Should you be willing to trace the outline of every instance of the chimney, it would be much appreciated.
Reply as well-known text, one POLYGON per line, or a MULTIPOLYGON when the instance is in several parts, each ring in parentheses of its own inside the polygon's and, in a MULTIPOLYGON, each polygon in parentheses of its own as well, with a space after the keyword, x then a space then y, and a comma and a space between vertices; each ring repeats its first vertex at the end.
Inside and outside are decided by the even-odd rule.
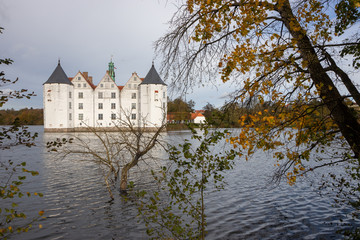
POLYGON ((83 74, 86 80, 88 79, 88 72, 83 72, 83 74))
POLYGON ((93 83, 93 77, 91 76, 89 76, 88 80, 92 85, 93 83))

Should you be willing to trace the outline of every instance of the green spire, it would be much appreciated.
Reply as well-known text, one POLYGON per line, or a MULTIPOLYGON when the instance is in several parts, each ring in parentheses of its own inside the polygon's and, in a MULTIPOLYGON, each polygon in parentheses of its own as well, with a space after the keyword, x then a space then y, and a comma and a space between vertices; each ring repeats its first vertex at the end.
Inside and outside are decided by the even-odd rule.
POLYGON ((112 61, 112 57, 111 60, 108 65, 109 67, 108 71, 110 76, 111 77, 113 81, 115 81, 115 77, 114 64, 112 61))

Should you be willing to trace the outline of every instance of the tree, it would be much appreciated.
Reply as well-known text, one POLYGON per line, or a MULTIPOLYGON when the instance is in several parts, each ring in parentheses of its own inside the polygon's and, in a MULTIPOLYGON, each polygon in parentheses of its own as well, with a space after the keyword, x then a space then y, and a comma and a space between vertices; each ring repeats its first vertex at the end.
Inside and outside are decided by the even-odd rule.
MULTIPOLYGON (((223 82, 232 81, 236 82, 238 87, 233 94, 235 100, 242 104, 271 102, 271 108, 244 114, 239 122, 242 127, 238 136, 229 138, 229 142, 234 148, 241 149, 246 159, 253 154, 256 149, 271 151, 277 160, 278 169, 275 175, 275 181, 285 177, 290 184, 295 183, 297 177, 317 168, 343 163, 349 164, 352 171, 359 171, 360 143, 360 125, 358 120, 359 114, 351 107, 353 101, 360 103, 359 92, 346 71, 342 67, 340 56, 348 55, 353 57, 353 68, 359 68, 360 44, 358 22, 360 15, 357 0, 341 0, 337 1, 325 0, 296 1, 282 0, 263 1, 253 0, 189 0, 179 7, 177 12, 172 19, 170 32, 156 42, 156 47, 164 56, 163 71, 176 77, 171 85, 188 87, 203 83, 219 76, 223 82), (305 162, 311 159, 317 161, 315 166, 307 167, 305 162), (344 41, 339 36, 346 33, 352 35, 344 41), (328 16, 335 10, 333 20, 328 16)), ((359 202, 360 198, 356 185, 350 185, 356 197, 348 201, 359 202)), ((355 182, 359 178, 351 177, 355 182)))
POLYGON ((189 113, 193 112, 195 104, 193 100, 186 102, 180 97, 178 97, 172 101, 168 101, 168 112, 180 112, 189 113))
POLYGON ((224 184, 223 180, 225 171, 232 168, 237 154, 233 149, 219 152, 215 149, 221 144, 228 133, 227 131, 210 131, 207 126, 201 126, 199 135, 192 127, 192 139, 196 141, 197 148, 188 140, 178 146, 170 145, 167 151, 169 155, 169 161, 161 168, 159 172, 152 170, 155 181, 160 187, 161 191, 149 193, 143 190, 138 192, 138 196, 140 196, 139 213, 144 219, 147 227, 147 233, 154 239, 205 239, 207 221, 206 220, 206 209, 205 202, 207 190, 210 186, 217 190, 221 190, 224 184))
POLYGON ((219 121, 218 116, 219 118, 219 110, 213 105, 209 103, 207 103, 203 108, 204 112, 205 111, 203 115, 205 116, 206 120, 209 124, 218 126, 219 121))
POLYGON ((168 102, 167 109, 170 121, 175 121, 178 123, 189 121, 191 120, 191 114, 194 110, 195 103, 193 100, 187 101, 189 102, 184 101, 181 97, 179 97, 173 100, 174 101, 168 100, 168 102))
POLYGON ((195 110, 195 102, 193 100, 189 100, 187 103, 188 107, 190 112, 194 112, 195 110))
MULTIPOLYGON (((26 214, 18 210, 18 205, 15 200, 24 196, 24 190, 21 190, 21 186, 24 182, 28 174, 34 176, 38 175, 38 172, 26 169, 26 162, 20 162, 9 159, 10 160, 0 159, 0 168, 1 172, 0 183, 0 238, 7 239, 14 231, 19 232, 26 232, 31 228, 33 223, 43 215, 44 211, 39 211, 39 217, 35 217, 31 220, 24 222, 21 225, 18 220, 27 218, 26 214)), ((32 133, 28 131, 26 127, 20 125, 19 119, 15 119, 15 120, 10 127, 0 127, 0 151, 14 147, 19 145, 23 145, 29 147, 34 146, 34 140, 37 136, 37 133, 32 133)), ((27 93, 27 90, 23 89, 22 90, 6 91, 0 89, 0 108, 11 98, 29 98, 35 94, 33 93, 27 93)), ((6 78, 4 71, 0 71, 0 88, 14 84, 19 80, 11 80, 6 78)), ((0 64, 11 65, 13 61, 8 58, 0 59, 0 64)), ((35 193, 26 192, 29 198, 32 194, 36 196, 42 196, 42 193, 33 192, 35 193)), ((4 29, 0 27, 0 35, 4 29)))
POLYGON ((104 180, 111 198, 114 199, 112 188, 117 182, 120 174, 120 192, 126 192, 128 187, 128 176, 130 169, 137 165, 141 161, 145 161, 151 157, 150 151, 162 146, 161 139, 161 134, 165 129, 166 125, 165 120, 165 113, 161 126, 156 126, 147 121, 146 117, 140 121, 142 125, 135 125, 131 119, 131 113, 127 113, 123 111, 122 117, 113 122, 115 129, 98 128, 88 126, 86 130, 92 134, 80 135, 75 134, 70 138, 57 139, 46 144, 49 151, 58 152, 61 159, 69 156, 79 161, 84 161, 93 162, 101 166, 104 170, 104 180))
POLYGON ((179 73, 173 83, 185 86, 194 85, 193 79, 198 79, 198 83, 205 81, 201 76, 214 74, 213 68, 218 71, 223 82, 230 81, 239 81, 241 87, 234 93, 236 99, 243 103, 249 99, 261 103, 271 101, 276 108, 270 112, 262 111, 243 117, 240 123, 243 127, 239 136, 229 140, 233 145, 247 150, 246 155, 251 155, 256 148, 269 150, 282 147, 283 151, 277 151, 273 154, 280 160, 287 159, 284 164, 279 164, 281 173, 292 171, 287 177, 289 182, 295 182, 299 169, 303 170, 303 160, 308 160, 310 151, 317 150, 321 151, 329 142, 338 142, 348 148, 345 154, 333 155, 331 162, 318 164, 326 166, 337 161, 348 161, 352 158, 358 158, 360 153, 360 126, 356 114, 349 106, 348 102, 357 98, 358 91, 344 70, 335 64, 335 53, 342 51, 344 47, 359 47, 359 38, 350 42, 336 43, 337 37, 341 31, 346 31, 358 18, 358 9, 351 5, 352 1, 338 1, 335 9, 339 9, 337 20, 345 19, 342 14, 351 9, 354 17, 344 25, 340 25, 340 30, 334 29, 335 23, 330 20, 325 4, 334 4, 334 1, 297 1, 291 3, 287 0, 265 1, 249 1, 192 0, 181 6, 171 21, 172 31, 156 42, 157 49, 165 55, 163 70, 170 72, 176 64, 179 73), (328 110, 328 114, 322 115, 315 119, 309 117, 325 106, 328 110), (338 85, 345 85, 349 93, 341 94, 338 85), (308 104, 316 99, 317 104, 308 104), (347 8, 338 7, 345 3, 347 8))

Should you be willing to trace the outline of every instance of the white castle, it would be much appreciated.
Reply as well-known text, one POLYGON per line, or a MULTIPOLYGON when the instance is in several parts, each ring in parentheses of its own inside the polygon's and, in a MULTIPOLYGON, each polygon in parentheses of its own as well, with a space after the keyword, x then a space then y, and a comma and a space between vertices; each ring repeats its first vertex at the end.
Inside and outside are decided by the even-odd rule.
POLYGON ((57 66, 52 74, 49 78, 43 85, 44 117, 44 131, 50 132, 53 131, 84 131, 88 127, 113 128, 119 124, 119 119, 127 119, 134 127, 158 127, 166 123, 167 93, 167 85, 162 81, 153 64, 145 78, 140 78, 135 71, 124 86, 119 86, 115 81, 114 63, 110 61, 108 70, 98 85, 94 85, 92 77, 88 76, 88 72, 79 72, 72 78, 68 78, 61 66, 59 61, 57 66))

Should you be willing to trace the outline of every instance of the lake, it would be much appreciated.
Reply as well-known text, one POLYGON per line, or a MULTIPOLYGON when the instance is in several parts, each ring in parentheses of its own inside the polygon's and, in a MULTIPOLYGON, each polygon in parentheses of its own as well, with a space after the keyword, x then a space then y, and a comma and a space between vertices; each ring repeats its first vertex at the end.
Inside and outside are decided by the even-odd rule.
MULTIPOLYGON (((273 170, 274 160, 267 154, 258 151, 249 161, 238 159, 233 169, 227 172, 225 178, 226 184, 225 189, 219 192, 210 191, 206 196, 206 213, 208 218, 207 239, 340 239, 344 237, 335 233, 343 224, 358 225, 348 214, 351 209, 345 207, 340 209, 332 207, 334 203, 330 195, 320 195, 317 190, 317 182, 321 173, 312 175, 292 186, 282 183, 278 186, 269 185, 269 178, 273 170)), ((53 158, 53 154, 47 152, 46 142, 63 135, 58 133, 43 133, 43 126, 31 126, 30 130, 39 133, 35 147, 29 148, 20 146, 7 150, 0 151, 1 160, 9 159, 26 161, 29 169, 39 171, 39 176, 29 177, 23 187, 23 191, 42 192, 44 197, 23 197, 19 204, 29 216, 35 216, 40 210, 44 210, 46 219, 42 219, 27 233, 13 235, 11 239, 148 239, 143 223, 138 221, 136 205, 133 201, 123 201, 118 192, 115 192, 115 199, 111 202, 103 180, 102 170, 95 163, 78 161, 74 159, 59 160, 53 158), (38 223, 42 224, 42 230, 37 227, 38 223)), ((136 184, 136 188, 151 190, 152 184, 147 165, 133 168, 129 176, 136 184)), ((175 131, 164 133, 169 141, 178 142, 191 136, 190 131, 175 131)))

